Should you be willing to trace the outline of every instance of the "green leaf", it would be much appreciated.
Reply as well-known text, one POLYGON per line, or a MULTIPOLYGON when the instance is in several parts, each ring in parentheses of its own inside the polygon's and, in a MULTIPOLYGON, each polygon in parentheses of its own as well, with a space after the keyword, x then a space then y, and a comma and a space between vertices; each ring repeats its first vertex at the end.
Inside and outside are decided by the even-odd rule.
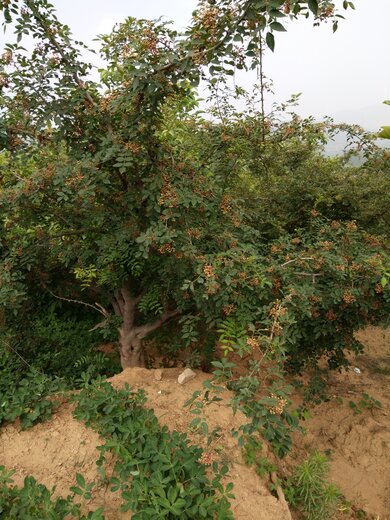
POLYGON ((180 499, 180 498, 170 507, 170 511, 176 516, 181 516, 183 508, 186 504, 186 502, 184 499, 180 499))
POLYGON ((381 138, 388 139, 390 139, 390 126, 383 126, 381 132, 377 135, 381 138))
POLYGON ((97 511, 91 512, 89 513, 88 518, 91 520, 101 520, 104 518, 103 513, 104 513, 104 509, 101 507, 96 510, 97 511))
POLYGON ((318 1, 316 0, 308 0, 308 5, 309 9, 313 12, 314 15, 317 15, 318 13, 319 6, 318 5, 318 1))
POLYGON ((77 473, 76 476, 76 480, 79 485, 81 488, 85 488, 85 484, 86 485, 84 477, 81 474, 77 473))
POLYGON ((287 16, 282 12, 276 9, 269 11, 269 15, 272 17, 279 18, 283 18, 287 16))
POLYGON ((286 30, 284 26, 280 23, 275 21, 270 24, 270 28, 273 30, 281 32, 286 32, 286 30))
POLYGON ((10 23, 12 22, 12 18, 10 14, 9 9, 5 9, 4 12, 4 16, 6 23, 10 23))
POLYGON ((234 484, 232 483, 228 483, 226 487, 226 492, 229 493, 233 490, 234 486, 234 484))
POLYGON ((81 496, 83 495, 83 491, 79 488, 75 486, 71 486, 73 487, 70 487, 70 490, 74 493, 81 496))
POLYGON ((167 497, 171 504, 174 504, 178 494, 178 488, 176 487, 170 487, 167 494, 167 497))
POLYGON ((208 426, 206 422, 202 422, 201 424, 201 428, 203 435, 207 436, 208 434, 208 426))
POLYGON ((272 33, 268 32, 266 35, 266 43, 269 48, 272 52, 274 52, 275 46, 275 41, 274 37, 272 33))
POLYGON ((201 418, 200 417, 196 417, 198 418, 193 419, 190 424, 190 427, 193 428, 197 428, 199 425, 201 421, 201 418))

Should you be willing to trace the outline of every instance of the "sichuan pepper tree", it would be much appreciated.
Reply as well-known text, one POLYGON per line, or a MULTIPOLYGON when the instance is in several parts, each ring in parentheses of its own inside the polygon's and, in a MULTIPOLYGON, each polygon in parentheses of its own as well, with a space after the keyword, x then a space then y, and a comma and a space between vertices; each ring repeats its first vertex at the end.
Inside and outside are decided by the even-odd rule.
MULTIPOLYGON (((230 299, 245 302, 245 284, 232 285, 232 274, 226 274, 222 285, 216 280, 213 263, 227 256, 227 266, 257 259, 256 272, 263 273, 265 256, 257 254, 259 232, 246 218, 246 205, 227 193, 230 169, 238 160, 232 155, 219 171, 212 156, 206 163, 181 143, 182 126, 200 123, 188 114, 195 106, 193 89, 204 75, 230 75, 237 68, 257 65, 261 38, 273 50, 275 32, 285 30, 282 20, 312 13, 316 22, 332 20, 336 29, 338 15, 332 1, 228 1, 202 2, 194 13, 190 27, 184 34, 179 34, 164 23, 129 18, 101 40, 106 65, 98 82, 91 79, 91 65, 82 61, 83 44, 72 40, 70 30, 57 19, 53 6, 45 0, 2 0, 1 6, 6 24, 14 24, 16 43, 6 45, 2 58, 1 87, 1 127, 3 176, 1 180, 2 236, 0 301, 6 313, 27 316, 41 294, 88 306, 103 314, 103 324, 116 314, 118 321, 122 367, 144 364, 143 339, 168 321, 181 315, 184 325, 204 315, 210 326, 239 306, 230 299), (26 34, 32 36, 34 47, 30 52, 22 46, 26 34), (199 299, 196 286, 207 285, 207 291, 199 299)), ((225 134, 217 127, 207 134, 219 158, 226 151, 225 134)), ((265 275, 259 278, 256 274, 250 289, 269 286, 265 275)), ((257 303, 254 291, 252 304, 243 311, 246 320, 257 303)), ((352 7, 351 2, 343 2, 343 8, 352 7)))

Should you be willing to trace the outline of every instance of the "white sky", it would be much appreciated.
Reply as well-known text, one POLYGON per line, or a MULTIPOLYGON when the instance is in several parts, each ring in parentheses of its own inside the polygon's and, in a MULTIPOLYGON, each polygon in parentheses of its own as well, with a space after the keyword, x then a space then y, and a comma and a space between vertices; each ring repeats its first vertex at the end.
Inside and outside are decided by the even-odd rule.
MULTIPOLYGON (((287 33, 277 33, 275 54, 268 52, 265 58, 265 74, 273 80, 277 103, 284 101, 292 94, 302 92, 299 111, 303 115, 319 117, 329 115, 339 120, 359 123, 371 129, 390 123, 390 107, 381 104, 386 99, 390 99, 390 49, 388 45, 390 22, 390 0, 355 0, 356 11, 348 10, 345 14, 347 20, 340 20, 339 30, 333 35, 330 24, 314 28, 308 19, 290 23, 287 33)), ((122 21, 126 16, 153 18, 161 16, 174 21, 176 28, 186 27, 196 4, 195 0, 85 0, 52 0, 58 11, 59 18, 70 26, 76 39, 80 39, 90 44, 96 34, 109 32, 114 23, 122 21)), ((252 76, 248 75, 240 80, 246 87, 250 86, 252 76)))

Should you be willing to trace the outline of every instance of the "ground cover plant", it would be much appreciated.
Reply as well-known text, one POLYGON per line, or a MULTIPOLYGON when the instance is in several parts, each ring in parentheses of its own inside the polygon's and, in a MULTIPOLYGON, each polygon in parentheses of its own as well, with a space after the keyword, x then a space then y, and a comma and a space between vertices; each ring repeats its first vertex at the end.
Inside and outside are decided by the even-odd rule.
POLYGON ((330 518, 334 515, 341 500, 341 493, 334 484, 328 482, 329 463, 325 455, 316 451, 296 469, 294 475, 289 478, 285 485, 285 490, 288 500, 292 506, 298 507, 303 513, 305 519, 310 520, 326 520, 330 518))
POLYGON ((0 515, 10 520, 23 518, 30 519, 34 518, 63 520, 70 517, 82 520, 102 520, 104 517, 101 509, 88 513, 87 516, 83 515, 80 510, 80 505, 74 502, 74 495, 69 495, 66 499, 62 498, 53 499, 52 495, 53 491, 48 490, 44 485, 37 483, 33 477, 26 477, 22 488, 14 485, 12 479, 13 471, 8 471, 2 466, 0 466, 0 515))
POLYGON ((25 367, 22 361, 16 362, 8 352, 1 352, 0 357, 0 424, 7 422, 11 422, 19 419, 21 428, 24 429, 28 428, 39 422, 49 419, 52 415, 53 411, 59 403, 61 394, 64 389, 63 381, 57 378, 52 378, 38 371, 33 367, 25 367))
POLYGON ((223 488, 220 480, 229 471, 226 466, 219 467, 215 461, 212 465, 213 478, 210 480, 202 463, 202 449, 190 444, 187 436, 176 431, 169 432, 168 428, 160 426, 154 412, 143 407, 146 399, 143 391, 133 392, 128 386, 121 390, 114 390, 110 384, 97 381, 74 396, 77 406, 74 412, 75 417, 98 431, 106 442, 98 448, 102 455, 97 462, 102 480, 107 480, 113 491, 121 490, 124 511, 132 510, 132 518, 139 519, 170 518, 196 519, 203 518, 215 518, 226 519, 233 518, 228 499, 232 497, 232 483, 223 488), (107 478, 104 467, 107 451, 117 455, 113 476, 107 478))

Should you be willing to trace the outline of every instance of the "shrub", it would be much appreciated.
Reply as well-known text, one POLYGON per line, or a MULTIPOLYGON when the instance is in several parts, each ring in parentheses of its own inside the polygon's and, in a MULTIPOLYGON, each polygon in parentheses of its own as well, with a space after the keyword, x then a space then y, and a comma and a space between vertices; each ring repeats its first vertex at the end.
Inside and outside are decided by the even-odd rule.
POLYGON ((62 302, 55 301, 45 305, 38 305, 30 311, 27 319, 21 323, 19 320, 13 320, 8 327, 4 327, 4 335, 7 335, 7 342, 12 348, 16 358, 20 354, 26 362, 40 372, 44 373, 50 377, 61 377, 71 387, 77 386, 83 372, 88 373, 88 377, 92 379, 103 374, 111 376, 118 372, 120 368, 119 357, 114 354, 107 356, 95 349, 103 341, 99 330, 92 330, 96 322, 95 315, 78 308, 62 302))

